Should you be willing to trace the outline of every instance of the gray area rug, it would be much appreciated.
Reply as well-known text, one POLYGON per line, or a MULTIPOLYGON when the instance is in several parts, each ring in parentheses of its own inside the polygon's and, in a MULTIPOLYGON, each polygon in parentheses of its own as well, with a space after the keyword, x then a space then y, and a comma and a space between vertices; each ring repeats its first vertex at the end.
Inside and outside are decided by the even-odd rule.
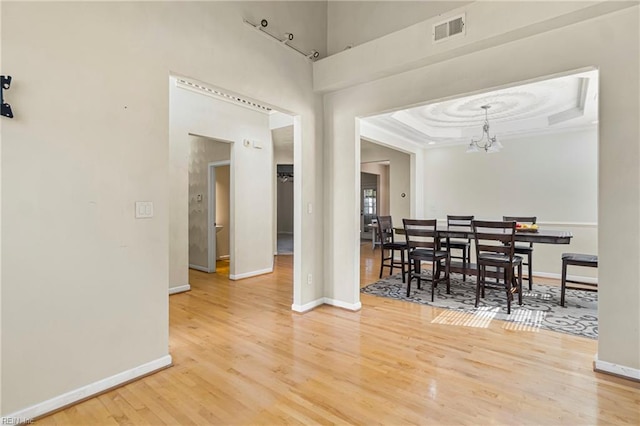
POLYGON ((422 289, 417 289, 416 280, 412 281, 411 297, 406 296, 406 285, 398 274, 369 285, 361 289, 362 293, 385 297, 447 309, 431 322, 435 323, 485 328, 493 320, 505 321, 503 328, 535 332, 544 329, 594 339, 598 338, 597 292, 592 292, 577 290, 565 290, 565 308, 560 306, 560 287, 534 283, 532 291, 527 290, 528 282, 523 282, 523 306, 518 305, 516 294, 512 303, 511 314, 507 316, 506 303, 506 295, 504 290, 486 288, 485 298, 480 300, 479 306, 475 309, 475 277, 467 277, 467 281, 463 283, 461 275, 451 274, 451 293, 446 295, 446 285, 440 282, 435 291, 435 301, 431 302, 430 283, 423 280, 422 289))

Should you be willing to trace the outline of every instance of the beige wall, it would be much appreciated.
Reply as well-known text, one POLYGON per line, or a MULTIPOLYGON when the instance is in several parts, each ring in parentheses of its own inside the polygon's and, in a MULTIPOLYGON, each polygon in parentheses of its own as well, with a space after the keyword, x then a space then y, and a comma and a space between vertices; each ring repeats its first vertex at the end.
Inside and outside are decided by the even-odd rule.
POLYGON ((358 305, 359 295, 356 289, 359 278, 357 251, 357 205, 356 184, 360 161, 357 152, 357 118, 412 105, 479 92, 596 66, 600 71, 600 98, 598 181, 599 326, 598 365, 640 369, 640 277, 638 263, 627 260, 640 258, 640 192, 638 188, 640 169, 638 117, 640 113, 638 94, 640 70, 638 51, 638 6, 591 19, 607 8, 621 7, 632 3, 575 4, 571 2, 530 4, 519 2, 474 2, 472 16, 482 17, 482 22, 472 34, 470 25, 464 40, 435 48, 426 39, 415 37, 416 28, 411 27, 368 47, 378 52, 372 56, 356 49, 324 59, 314 66, 315 87, 327 90, 359 81, 368 82, 325 95, 325 109, 328 158, 325 163, 328 186, 331 190, 327 211, 331 225, 327 239, 327 293, 346 304, 358 305), (587 7, 575 13, 569 10, 557 11, 556 7, 569 8, 587 7), (562 20, 552 18, 564 13, 562 20))
MULTIPOLYGON (((524 137, 516 139, 501 138, 504 148, 499 154, 466 154, 466 146, 460 145, 439 149, 428 149, 425 155, 425 212, 428 217, 446 220, 447 214, 460 215, 474 215, 479 219, 497 220, 504 216, 536 216, 541 228, 571 231, 574 236, 570 246, 536 244, 533 261, 535 271, 550 274, 561 274, 561 252, 597 253, 598 159, 597 128, 588 130, 524 137)), ((597 270, 592 268, 571 270, 573 275, 597 276, 597 270)))
POLYGON ((216 208, 215 223, 224 227, 216 235, 216 259, 228 258, 230 254, 230 170, 230 166, 220 166, 215 168, 216 196, 216 208))
MULTIPOLYGON (((176 183, 170 176, 170 158, 178 154, 186 177, 186 154, 170 144, 168 79, 171 73, 189 76, 300 114, 300 148, 297 159, 301 180, 301 203, 314 203, 313 215, 300 215, 299 263, 293 272, 299 284, 307 273, 314 273, 314 284, 295 288, 293 302, 301 306, 322 296, 322 129, 315 123, 323 118, 321 100, 312 90, 311 64, 303 57, 246 28, 241 19, 264 17, 294 33, 310 47, 325 41, 326 2, 0 2, 3 73, 15 76, 10 99, 16 118, 2 121, 2 191, 1 360, 2 415, 12 413, 121 374, 141 374, 137 367, 169 363, 168 328, 169 244, 176 235, 170 230, 171 205, 176 183), (153 201, 154 218, 134 219, 134 201, 153 201)), ((185 187, 182 205, 187 215, 187 182, 180 182, 185 187)), ((253 164, 248 164, 239 174, 250 174, 253 164)))
MULTIPOLYGON (((189 264, 203 268, 208 268, 208 237, 209 191, 209 163, 224 161, 230 161, 230 144, 200 137, 191 137, 189 141, 190 148, 189 152, 188 181, 188 218, 189 264)), ((229 182, 227 177, 227 186, 223 190, 221 182, 218 186, 218 169, 216 169, 216 212, 225 211, 228 218, 229 204, 229 182), (226 204, 219 206, 219 201, 223 200, 222 190, 226 195, 226 204)), ((217 241, 223 238, 222 232, 226 232, 226 252, 228 256, 228 226, 215 236, 217 241)), ((219 256, 221 247, 216 246, 216 256, 219 256)))

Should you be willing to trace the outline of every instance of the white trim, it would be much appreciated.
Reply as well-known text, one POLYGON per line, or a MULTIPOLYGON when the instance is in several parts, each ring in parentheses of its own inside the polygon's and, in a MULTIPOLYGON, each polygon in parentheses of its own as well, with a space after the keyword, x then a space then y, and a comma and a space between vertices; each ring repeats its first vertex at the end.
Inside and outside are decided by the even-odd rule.
POLYGON ((185 285, 174 287, 169 288, 169 295, 171 295, 188 291, 192 290, 191 289, 190 284, 187 284, 185 285))
POLYGON ((274 272, 273 271, 273 265, 272 267, 260 270, 254 271, 249 272, 241 274, 229 275, 229 279, 233 280, 237 280, 251 277, 265 274, 274 272))
POLYGON ((352 304, 337 300, 329 298, 324 298, 324 303, 333 306, 353 311, 357 311, 361 309, 363 307, 362 306, 361 302, 354 303, 352 304))
MULTIPOLYGON (((305 224, 314 223, 321 223, 323 217, 303 216, 303 202, 307 201, 303 194, 302 182, 303 174, 303 154, 302 119, 300 115, 293 115, 293 141, 294 147, 293 152, 294 160, 293 162, 295 178, 293 184, 294 188, 293 201, 293 237, 294 243, 293 252, 293 288, 292 297, 293 305, 299 305, 302 300, 303 286, 303 271, 302 250, 303 242, 302 238, 303 232, 303 221, 305 224)), ((309 261, 305 263, 307 273, 314 273, 315 262, 309 261)), ((316 284, 320 284, 320 280, 316 280, 316 284)), ((315 203, 315 199, 310 202, 315 203)), ((275 248, 277 249, 277 240, 275 248)))
POLYGON ((95 382, 23 409, 3 416, 3 418, 10 418, 31 419, 42 416, 56 410, 67 406, 141 377, 165 368, 172 365, 172 359, 170 355, 165 356, 133 368, 95 382))
POLYGON ((636 369, 631 367, 627 367, 604 361, 598 360, 596 355, 596 359, 594 363, 594 370, 597 372, 611 374, 622 377, 637 381, 640 381, 640 369, 636 369))
POLYGON ((324 304, 324 298, 320 298, 308 303, 307 303, 303 305, 292 304, 292 308, 291 309, 296 312, 303 313, 311 310, 315 308, 324 304))
POLYGON ((546 221, 537 222, 538 225, 547 226, 552 226, 573 227, 580 227, 597 228, 598 226, 597 222, 566 222, 546 221))
MULTIPOLYGON (((598 284, 598 279, 593 277, 589 277, 572 275, 567 275, 567 280, 582 281, 588 284, 598 284)), ((561 280, 561 274, 557 273, 539 272, 534 271, 533 274, 534 278, 536 276, 544 278, 552 278, 556 279, 561 280)))
POLYGON ((223 260, 230 259, 230 255, 222 255, 218 257, 218 260, 223 260))
POLYGON ((274 110, 270 106, 264 105, 250 98, 231 93, 219 88, 211 87, 191 81, 185 79, 177 76, 175 82, 176 87, 199 94, 207 96, 230 103, 237 106, 241 106, 265 114, 270 114, 274 110))

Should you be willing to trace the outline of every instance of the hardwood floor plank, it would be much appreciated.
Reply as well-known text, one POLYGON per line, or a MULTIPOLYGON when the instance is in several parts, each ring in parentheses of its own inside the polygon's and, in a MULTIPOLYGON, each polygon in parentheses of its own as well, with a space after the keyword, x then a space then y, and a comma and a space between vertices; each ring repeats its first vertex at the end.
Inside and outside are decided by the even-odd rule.
MULTIPOLYGON (((175 366, 41 419, 38 423, 59 425, 114 424, 218 424, 222 425, 325 424, 521 424, 525 425, 594 424, 640 425, 640 384, 593 372, 592 365, 598 341, 546 331, 509 329, 499 320, 467 326, 440 321, 449 311, 422 305, 361 294, 363 308, 356 313, 325 305, 303 315, 291 312, 293 256, 277 256, 275 273, 238 281, 227 280, 228 262, 221 263, 215 275, 190 270, 191 292, 170 296, 170 349, 175 366)), ((369 243, 361 249, 361 286, 378 280, 379 248, 374 253, 369 243)))

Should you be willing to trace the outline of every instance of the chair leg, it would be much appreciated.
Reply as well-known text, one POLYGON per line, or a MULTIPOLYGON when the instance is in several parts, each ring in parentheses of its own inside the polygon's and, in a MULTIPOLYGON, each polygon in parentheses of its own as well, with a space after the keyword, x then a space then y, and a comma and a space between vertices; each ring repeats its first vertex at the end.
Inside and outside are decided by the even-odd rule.
POLYGON ((478 307, 480 296, 480 289, 482 281, 482 274, 481 270, 482 268, 479 264, 476 269, 476 294, 475 307, 478 307))
POLYGON ((402 282, 405 283, 405 260, 404 253, 405 255, 405 250, 402 250, 400 251, 401 255, 401 266, 402 278, 402 282))
POLYGON ((528 254, 528 281, 529 289, 531 292, 532 288, 532 273, 533 269, 532 264, 532 255, 530 251, 528 254))
MULTIPOLYGON (((522 264, 521 262, 518 266, 518 277, 517 281, 518 301, 519 305, 522 305, 522 264)), ((515 275, 514 278, 515 280, 515 275)))
POLYGON ((390 270, 389 275, 391 276, 393 275, 394 263, 395 262, 394 260, 395 250, 391 249, 390 251, 389 249, 390 255, 390 262, 389 266, 390 270))
MULTIPOLYGON (((467 253, 471 254, 469 249, 468 251, 466 246, 462 248, 462 257, 463 269, 466 270, 467 260, 467 253)), ((466 282, 466 275, 463 271, 463 282, 466 282)))
POLYGON ((566 280, 567 268, 567 264, 565 260, 563 260, 562 265, 561 287, 561 296, 560 305, 565 308, 565 300, 566 280))
POLYGON ((504 268, 505 272, 504 270, 505 276, 504 275, 505 283, 505 287, 507 295, 507 314, 510 314, 511 308, 511 301, 513 297, 511 290, 512 285, 513 285, 511 276, 513 272, 513 268, 509 267, 508 268, 504 268))
POLYGON ((434 301, 434 297, 435 287, 436 286, 440 276, 440 271, 439 262, 436 264, 435 258, 433 261, 432 259, 432 264, 431 268, 432 268, 431 290, 431 299, 432 303, 434 301))
POLYGON ((413 274, 411 269, 410 268, 408 272, 407 285, 407 297, 410 297, 411 287, 411 281, 413 278, 413 274))
POLYGON ((384 251, 385 251, 383 247, 381 245, 381 260, 380 271, 379 278, 382 278, 384 265, 384 251))
POLYGON ((450 294, 450 259, 448 256, 445 260, 445 275, 447 286, 447 294, 450 294))

